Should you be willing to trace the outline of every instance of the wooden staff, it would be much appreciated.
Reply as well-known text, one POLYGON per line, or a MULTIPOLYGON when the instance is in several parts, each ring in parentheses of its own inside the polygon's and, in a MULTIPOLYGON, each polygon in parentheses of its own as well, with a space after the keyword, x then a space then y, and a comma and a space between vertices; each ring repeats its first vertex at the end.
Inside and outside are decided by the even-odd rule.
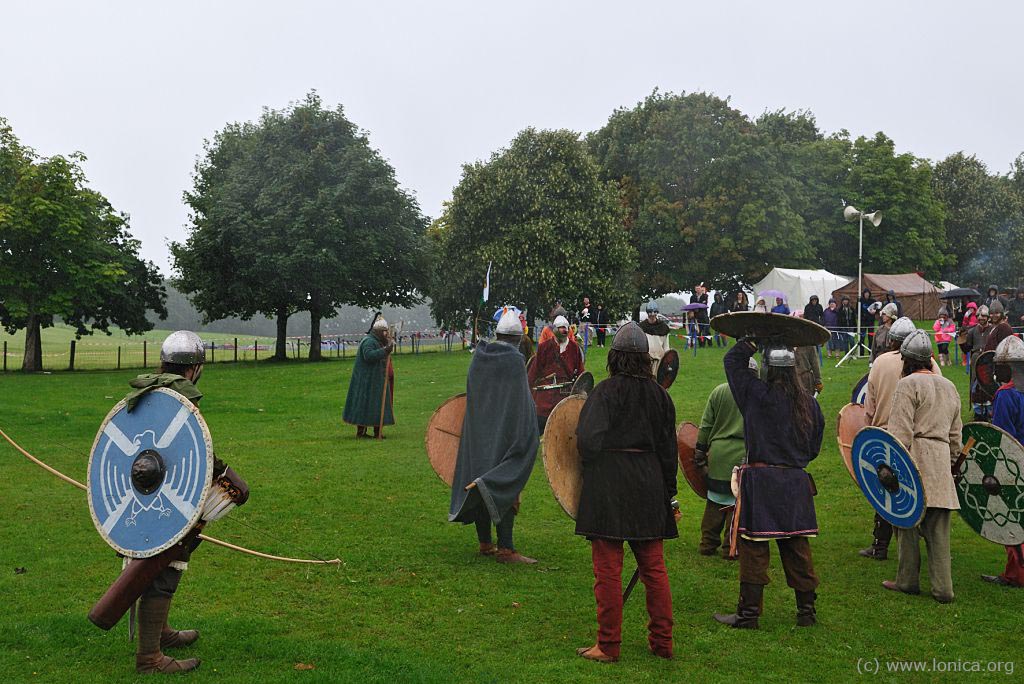
MULTIPOLYGON (((391 356, 390 351, 387 355, 384 373, 383 391, 382 392, 380 412, 380 419, 377 432, 377 439, 383 439, 383 428, 385 416, 385 408, 388 391, 389 379, 392 367, 391 356)), ((390 332, 387 337, 390 338, 390 332)))

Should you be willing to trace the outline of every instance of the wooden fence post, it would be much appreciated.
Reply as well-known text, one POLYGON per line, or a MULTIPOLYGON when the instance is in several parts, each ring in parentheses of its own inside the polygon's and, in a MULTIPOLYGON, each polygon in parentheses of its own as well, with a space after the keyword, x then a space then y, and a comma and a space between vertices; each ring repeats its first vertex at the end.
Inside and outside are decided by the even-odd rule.
POLYGON ((3 371, 6 372, 7 370, 7 348, 8 344, 6 340, 3 343, 3 371))
POLYGON ((236 336, 234 339, 234 362, 237 363, 238 361, 238 339, 236 336))
POLYGON ((121 370, 121 347, 122 346, 118 345, 117 350, 117 370, 121 370))
POLYGON ((144 369, 148 367, 147 358, 147 340, 143 339, 143 367, 144 369))
POLYGON ((258 361, 258 340, 254 340, 254 361, 258 361))
POLYGON ((68 370, 73 372, 74 368, 76 347, 76 341, 71 339, 70 346, 69 361, 69 365, 68 370))
POLYGON ((215 361, 215 341, 213 341, 210 348, 211 350, 210 359, 211 363, 215 361))

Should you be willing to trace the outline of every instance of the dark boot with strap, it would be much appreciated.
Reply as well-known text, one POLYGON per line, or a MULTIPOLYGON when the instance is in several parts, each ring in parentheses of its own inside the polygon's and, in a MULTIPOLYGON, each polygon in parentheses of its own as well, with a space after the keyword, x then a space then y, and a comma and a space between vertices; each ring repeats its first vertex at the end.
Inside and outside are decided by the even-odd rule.
POLYGON ((805 627, 816 625, 816 616, 815 601, 817 596, 814 591, 795 591, 797 609, 796 622, 797 626, 805 627))
POLYGON ((893 529, 890 523, 876 513, 874 521, 873 540, 871 546, 858 552, 860 556, 881 561, 887 560, 887 553, 893 533, 893 529))
POLYGON ((758 619, 762 609, 763 585, 741 582, 740 587, 740 594, 736 613, 731 615, 715 614, 714 619, 719 622, 734 628, 749 629, 759 629, 758 619))
POLYGON ((163 654, 160 647, 162 633, 170 610, 171 598, 164 596, 144 597, 140 600, 138 615, 138 642, 136 658, 136 671, 141 674, 186 672, 197 668, 201 662, 197 659, 177 660, 163 654))

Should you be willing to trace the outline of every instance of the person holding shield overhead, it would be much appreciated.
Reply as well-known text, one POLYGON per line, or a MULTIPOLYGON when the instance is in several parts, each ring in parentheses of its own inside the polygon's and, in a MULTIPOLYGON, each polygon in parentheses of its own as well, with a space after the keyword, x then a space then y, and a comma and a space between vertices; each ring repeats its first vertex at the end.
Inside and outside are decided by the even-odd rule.
POLYGON ((678 467, 674 404, 665 390, 655 382, 651 371, 647 337, 638 325, 631 321, 617 331, 607 358, 610 377, 596 386, 583 405, 576 432, 577 445, 582 461, 582 483, 575 532, 591 541, 598 626, 597 643, 577 649, 578 656, 600 662, 617 662, 621 644, 623 542, 628 542, 637 562, 639 575, 646 589, 646 605, 649 616, 649 651, 667 660, 673 657, 671 592, 664 560, 663 540, 678 537, 673 505, 678 467))
POLYGON ((378 311, 367 334, 359 345, 352 373, 343 414, 343 420, 356 426, 356 438, 368 438, 367 428, 373 426, 373 438, 383 439, 383 425, 394 425, 393 400, 394 381, 389 358, 396 346, 390 337, 388 324, 378 311))
POLYGON ((885 589, 911 594, 919 594, 920 553, 919 542, 924 537, 928 552, 928 570, 932 595, 939 603, 951 603, 954 599, 951 571, 950 542, 950 512, 960 508, 951 468, 961 449, 961 400, 954 383, 933 371, 932 346, 930 336, 924 330, 913 330, 902 343, 899 351, 903 359, 903 376, 896 385, 889 416, 888 431, 907 448, 919 471, 927 504, 923 518, 915 528, 896 530, 899 553, 899 563, 896 580, 882 582, 885 589))
POLYGON ((724 363, 728 385, 743 417, 747 463, 739 468, 737 485, 736 544, 739 552, 740 592, 736 613, 730 615, 714 614, 717 621, 734 628, 758 629, 764 586, 769 583, 769 540, 776 540, 788 585, 795 591, 798 627, 816 624, 815 591, 820 581, 814 571, 809 538, 818 534, 813 498, 815 485, 804 469, 819 453, 823 437, 824 419, 818 403, 802 388, 796 375, 796 356, 792 348, 773 343, 767 346, 763 355, 768 367, 767 381, 762 380, 750 372, 749 362, 757 350, 755 342, 748 337, 740 340, 725 356, 724 363))

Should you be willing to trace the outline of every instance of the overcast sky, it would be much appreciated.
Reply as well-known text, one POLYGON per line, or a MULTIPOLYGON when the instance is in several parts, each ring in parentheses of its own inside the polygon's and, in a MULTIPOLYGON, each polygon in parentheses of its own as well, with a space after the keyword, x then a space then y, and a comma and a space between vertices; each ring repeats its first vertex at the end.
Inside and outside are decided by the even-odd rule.
POLYGON ((753 118, 768 109, 810 109, 826 133, 845 128, 855 136, 883 130, 905 151, 936 160, 959 150, 973 153, 1001 174, 1024 148, 1024 79, 1020 48, 1023 5, 1011 2, 699 2, 546 1, 470 2, 262 2, 50 2, 5 2, 0 12, 0 117, 6 117, 20 140, 44 155, 82 151, 90 184, 131 217, 132 232, 142 240, 142 254, 169 274, 168 240, 183 240, 188 216, 181 199, 202 144, 227 122, 257 119, 263 106, 281 109, 315 88, 329 108, 342 103, 350 120, 369 132, 371 143, 395 166, 400 183, 417 197, 425 214, 435 218, 460 177, 461 164, 488 157, 526 126, 587 131, 600 127, 616 107, 631 107, 652 91, 713 91, 753 118))

